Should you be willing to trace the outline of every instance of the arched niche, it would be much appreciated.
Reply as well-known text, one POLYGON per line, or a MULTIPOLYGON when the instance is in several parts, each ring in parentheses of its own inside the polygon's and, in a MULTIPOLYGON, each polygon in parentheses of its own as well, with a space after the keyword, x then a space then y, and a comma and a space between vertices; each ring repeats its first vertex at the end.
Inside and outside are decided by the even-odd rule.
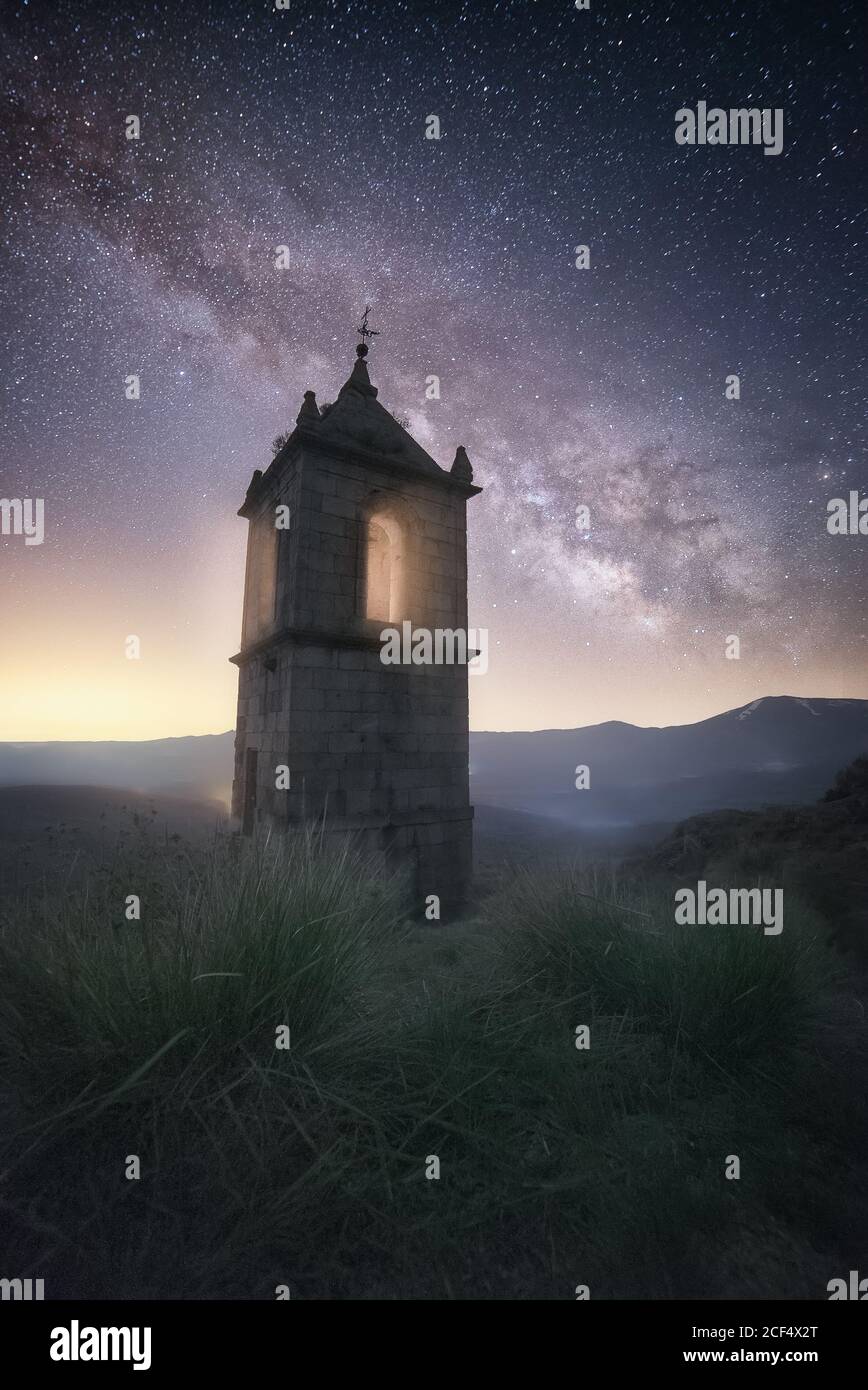
POLYGON ((415 522, 414 513, 403 503, 386 495, 376 494, 366 502, 363 514, 362 541, 363 556, 361 594, 361 616, 367 620, 395 624, 408 618, 409 582, 409 559, 415 522))
POLYGON ((279 533, 276 529, 274 508, 268 507, 250 523, 248 542, 244 608, 243 613, 242 644, 245 645, 265 635, 273 626, 276 611, 279 533))

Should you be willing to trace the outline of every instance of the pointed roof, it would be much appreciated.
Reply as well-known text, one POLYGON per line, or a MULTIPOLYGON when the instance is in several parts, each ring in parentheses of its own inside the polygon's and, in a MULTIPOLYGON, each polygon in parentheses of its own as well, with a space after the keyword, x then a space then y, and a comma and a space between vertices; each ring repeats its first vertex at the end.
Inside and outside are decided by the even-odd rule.
POLYGON ((356 348, 356 361, 349 377, 340 390, 336 402, 319 410, 314 391, 306 391, 295 427, 264 472, 256 469, 239 516, 253 516, 270 481, 299 447, 304 444, 326 452, 344 453, 375 466, 400 473, 425 477, 468 498, 483 490, 472 483, 472 469, 465 450, 459 445, 451 470, 442 469, 387 409, 378 402, 376 388, 371 384, 365 359, 369 350, 365 341, 356 348))
POLYGON ((357 358, 350 376, 341 388, 336 401, 315 420, 311 417, 299 418, 299 424, 310 425, 318 441, 347 449, 358 449, 411 467, 417 472, 443 477, 444 471, 377 399, 377 389, 371 384, 366 363, 367 347, 361 343, 356 350, 357 358))

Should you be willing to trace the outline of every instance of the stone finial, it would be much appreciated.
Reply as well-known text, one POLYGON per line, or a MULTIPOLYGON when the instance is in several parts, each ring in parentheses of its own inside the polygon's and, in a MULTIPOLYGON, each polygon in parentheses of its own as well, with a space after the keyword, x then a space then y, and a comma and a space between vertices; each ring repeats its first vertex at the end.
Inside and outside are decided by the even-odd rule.
POLYGON ((376 388, 371 384, 365 360, 368 352, 367 344, 363 343, 356 347, 356 361, 350 376, 341 389, 339 394, 343 395, 347 391, 352 389, 364 395, 376 397, 378 393, 376 388))
POLYGON ((450 472, 458 481, 470 484, 473 478, 473 470, 464 446, 458 446, 455 457, 450 472))
POLYGON ((255 469, 247 489, 243 505, 238 511, 238 515, 248 517, 252 516, 255 505, 256 497, 263 474, 262 469, 255 469))
POLYGON ((315 392, 309 390, 304 393, 304 400, 300 411, 297 417, 297 422, 300 426, 306 423, 311 423, 320 419, 320 414, 315 397, 315 392))

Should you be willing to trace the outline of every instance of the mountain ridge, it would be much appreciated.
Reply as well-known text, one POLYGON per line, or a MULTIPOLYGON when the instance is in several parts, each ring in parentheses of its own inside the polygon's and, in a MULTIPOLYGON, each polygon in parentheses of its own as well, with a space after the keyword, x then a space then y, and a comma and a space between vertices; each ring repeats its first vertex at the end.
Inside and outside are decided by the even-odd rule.
MULTIPOLYGON (((841 767, 868 750, 868 700, 817 697, 767 696, 691 724, 644 727, 617 720, 573 728, 524 731, 473 731, 470 736, 471 799, 514 809, 573 826, 625 825, 675 820, 723 807, 739 809, 816 799, 841 767), (575 786, 577 767, 588 766, 590 786, 580 791, 575 786)), ((234 732, 147 740, 8 741, 0 744, 0 786, 95 785, 176 796, 227 800, 231 783, 234 732)))

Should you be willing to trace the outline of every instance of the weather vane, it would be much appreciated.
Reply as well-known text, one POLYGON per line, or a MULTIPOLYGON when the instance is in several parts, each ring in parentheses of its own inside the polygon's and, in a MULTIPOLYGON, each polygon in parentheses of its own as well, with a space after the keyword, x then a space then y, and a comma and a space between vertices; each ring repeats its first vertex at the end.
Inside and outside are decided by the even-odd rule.
POLYGON ((378 330, 373 330, 368 327, 368 317, 370 310, 370 306, 366 305, 362 321, 357 330, 363 340, 360 346, 364 348, 364 353, 359 352, 360 356, 367 355, 368 347, 367 339, 380 335, 378 330))

